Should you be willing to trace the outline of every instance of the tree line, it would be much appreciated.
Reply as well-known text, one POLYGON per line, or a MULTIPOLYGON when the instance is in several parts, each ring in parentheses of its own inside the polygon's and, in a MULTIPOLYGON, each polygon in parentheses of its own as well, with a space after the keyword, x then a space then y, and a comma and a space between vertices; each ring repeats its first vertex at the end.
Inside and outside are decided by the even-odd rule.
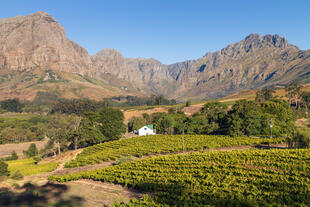
POLYGON ((145 114, 141 117, 134 117, 129 121, 128 126, 129 131, 137 130, 144 125, 149 124, 155 124, 156 132, 162 134, 182 134, 183 132, 187 134, 218 134, 234 136, 270 136, 270 124, 273 124, 273 136, 280 136, 288 134, 294 131, 296 117, 294 112, 286 101, 278 99, 273 99, 261 103, 253 101, 242 100, 236 102, 229 110, 226 104, 218 102, 210 102, 205 104, 198 113, 193 114, 192 116, 188 117, 180 110, 170 109, 168 113, 155 113, 151 115, 145 114))
POLYGON ((116 107, 139 106, 146 105, 150 106, 161 105, 173 105, 177 103, 175 99, 168 99, 161 95, 152 95, 149 97, 123 96, 113 97, 109 98, 105 98, 99 101, 83 98, 77 99, 68 99, 62 98, 56 94, 45 92, 38 92, 35 98, 31 101, 22 101, 16 98, 4 100, 0 101, 0 112, 42 112, 42 111, 54 113, 78 114, 82 114, 87 111, 95 111, 103 107, 116 107))

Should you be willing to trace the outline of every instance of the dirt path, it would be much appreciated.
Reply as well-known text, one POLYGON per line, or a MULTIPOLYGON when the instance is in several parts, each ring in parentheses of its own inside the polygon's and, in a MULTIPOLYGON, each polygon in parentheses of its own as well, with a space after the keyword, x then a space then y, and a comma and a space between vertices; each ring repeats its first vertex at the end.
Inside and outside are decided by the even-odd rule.
POLYGON ((84 206, 111 206, 115 202, 123 202, 127 203, 133 198, 141 198, 144 194, 135 190, 124 187, 120 185, 96 181, 88 180, 79 180, 75 181, 67 182, 66 185, 70 189, 67 195, 74 196, 78 196, 84 198, 84 206))

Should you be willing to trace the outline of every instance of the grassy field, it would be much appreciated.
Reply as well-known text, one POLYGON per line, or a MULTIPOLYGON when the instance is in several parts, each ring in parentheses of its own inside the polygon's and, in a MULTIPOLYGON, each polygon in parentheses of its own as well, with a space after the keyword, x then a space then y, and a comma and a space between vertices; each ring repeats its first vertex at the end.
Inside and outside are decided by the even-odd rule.
POLYGON ((50 180, 61 182, 83 179, 89 179, 119 184, 148 193, 152 193, 152 197, 146 197, 141 200, 134 199, 128 206, 310 206, 310 149, 297 149, 285 150, 281 150, 250 150, 223 152, 193 153, 181 155, 160 156, 121 164, 103 169, 50 177, 50 180))
MULTIPOLYGON (((182 135, 154 135, 150 136, 141 136, 128 139, 124 139, 100 144, 89 147, 83 150, 82 153, 78 154, 76 159, 66 164, 65 166, 70 168, 99 163, 103 161, 115 160, 116 159, 125 156, 133 156, 140 157, 145 155, 182 152, 183 148, 182 135)), ((270 143, 280 143, 286 140, 283 138, 262 138, 240 137, 217 136, 213 135, 184 135, 184 151, 194 151, 224 147, 240 146, 245 145, 253 145, 267 142, 270 143)))
POLYGON ((28 176, 32 175, 41 174, 41 173, 53 171, 57 167, 58 163, 54 162, 47 163, 41 164, 35 164, 33 159, 25 159, 21 160, 17 160, 7 161, 8 167, 9 170, 11 175, 18 171, 24 176, 28 176))

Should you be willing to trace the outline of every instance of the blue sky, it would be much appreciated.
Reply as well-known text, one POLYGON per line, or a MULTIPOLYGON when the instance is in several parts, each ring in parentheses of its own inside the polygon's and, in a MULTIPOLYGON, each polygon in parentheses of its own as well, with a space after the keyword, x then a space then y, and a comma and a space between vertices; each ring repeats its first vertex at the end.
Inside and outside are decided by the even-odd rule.
POLYGON ((126 57, 153 57, 167 64, 201 57, 207 52, 212 52, 245 38, 249 33, 270 34, 278 34, 287 38, 289 42, 298 46, 302 49, 310 49, 310 0, 304 0, 219 0, 213 1, 201 0, 84 0, 1 0, 0 18, 11 17, 19 15, 27 15, 39 11, 44 11, 54 16, 59 23, 63 25, 69 38, 84 47, 92 55, 104 48, 113 48, 118 50, 126 57))

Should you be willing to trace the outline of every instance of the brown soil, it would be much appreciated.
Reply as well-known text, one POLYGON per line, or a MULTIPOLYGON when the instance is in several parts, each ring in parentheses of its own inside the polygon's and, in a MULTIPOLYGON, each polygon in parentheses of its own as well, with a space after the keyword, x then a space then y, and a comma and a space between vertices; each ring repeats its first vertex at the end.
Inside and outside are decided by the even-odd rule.
POLYGON ((6 144, 0 145, 0 158, 2 157, 6 157, 11 155, 12 151, 14 151, 19 155, 23 155, 23 150, 27 150, 32 143, 36 144, 37 148, 40 149, 44 148, 44 147, 48 141, 46 138, 45 140, 41 141, 35 141, 31 142, 19 143, 6 144))
POLYGON ((144 194, 137 191, 123 187, 120 185, 113 184, 96 181, 88 180, 83 179, 83 180, 68 182, 67 185, 71 190, 70 194, 74 196, 79 196, 84 197, 86 206, 110 206, 114 202, 123 202, 127 203, 133 198, 141 198, 144 194))
POLYGON ((167 113, 168 111, 168 109, 163 107, 159 107, 155 108, 146 110, 136 110, 124 111, 124 116, 126 124, 131 118, 136 117, 141 117, 143 113, 152 114, 158 112, 163 112, 167 113))
POLYGON ((299 127, 306 127, 309 121, 305 118, 301 118, 303 119, 297 119, 296 121, 296 125, 299 127))
POLYGON ((186 116, 190 116, 195 113, 199 112, 200 110, 204 105, 205 104, 194 104, 196 105, 191 105, 187 107, 185 107, 183 108, 183 112, 184 112, 186 116))

